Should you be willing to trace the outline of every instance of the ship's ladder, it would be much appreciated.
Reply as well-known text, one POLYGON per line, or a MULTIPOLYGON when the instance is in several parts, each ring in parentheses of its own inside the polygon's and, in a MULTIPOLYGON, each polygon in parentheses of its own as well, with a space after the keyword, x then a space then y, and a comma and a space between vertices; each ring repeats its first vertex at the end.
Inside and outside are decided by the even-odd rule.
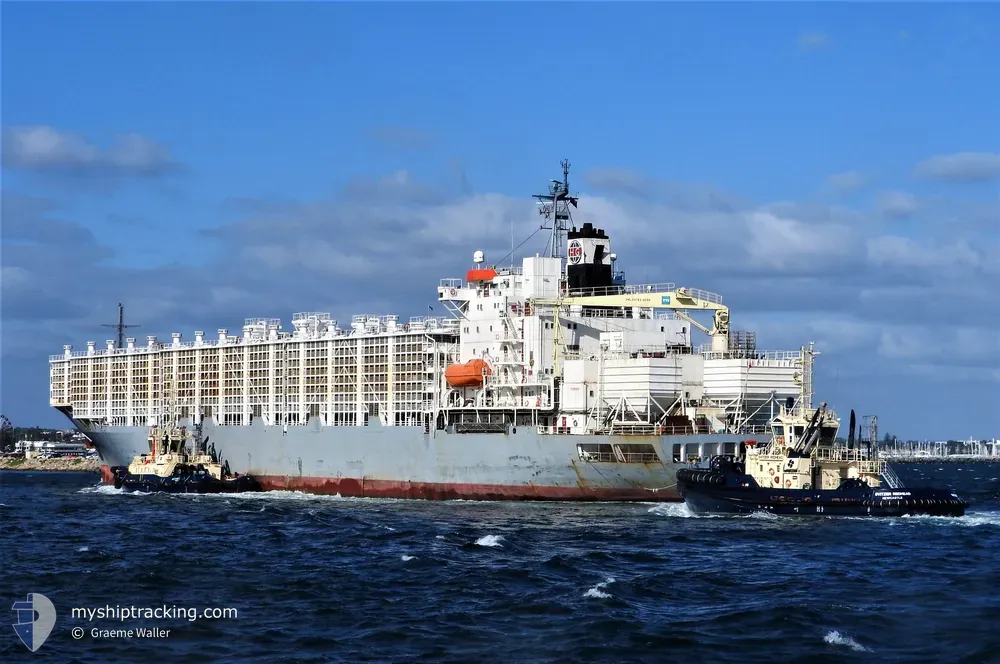
POLYGON ((500 311, 501 319, 505 326, 504 337, 502 341, 513 344, 520 344, 521 340, 519 336, 519 332, 515 320, 510 316, 509 312, 505 307, 500 311))
POLYGON ((903 483, 895 472, 891 468, 888 463, 883 463, 880 472, 881 475, 891 489, 898 489, 903 488, 903 483))

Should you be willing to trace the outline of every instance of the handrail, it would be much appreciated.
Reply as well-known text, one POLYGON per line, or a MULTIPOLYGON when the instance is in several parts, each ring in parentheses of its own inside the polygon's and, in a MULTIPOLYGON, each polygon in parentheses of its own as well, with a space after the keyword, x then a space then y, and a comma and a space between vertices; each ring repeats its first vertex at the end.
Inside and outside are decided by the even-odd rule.
POLYGON ((616 285, 579 289, 571 289, 566 292, 568 297, 617 295, 647 293, 671 292, 676 290, 676 284, 669 282, 664 283, 629 285, 616 285))
POLYGON ((801 359, 801 351, 797 350, 793 351, 783 350, 760 350, 756 349, 751 351, 737 349, 722 351, 713 351, 710 344, 701 344, 695 348, 695 353, 701 355, 706 359, 738 359, 761 360, 797 360, 801 359))

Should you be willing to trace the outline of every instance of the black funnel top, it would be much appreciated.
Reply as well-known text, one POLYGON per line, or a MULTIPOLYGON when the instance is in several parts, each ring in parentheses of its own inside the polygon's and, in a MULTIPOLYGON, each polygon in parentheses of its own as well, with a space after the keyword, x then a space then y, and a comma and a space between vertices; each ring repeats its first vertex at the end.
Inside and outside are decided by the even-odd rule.
POLYGON ((592 223, 586 222, 579 228, 575 227, 568 231, 567 276, 568 286, 571 291, 594 291, 606 289, 613 285, 613 272, 611 264, 604 264, 610 250, 610 241, 603 229, 595 228, 592 223))

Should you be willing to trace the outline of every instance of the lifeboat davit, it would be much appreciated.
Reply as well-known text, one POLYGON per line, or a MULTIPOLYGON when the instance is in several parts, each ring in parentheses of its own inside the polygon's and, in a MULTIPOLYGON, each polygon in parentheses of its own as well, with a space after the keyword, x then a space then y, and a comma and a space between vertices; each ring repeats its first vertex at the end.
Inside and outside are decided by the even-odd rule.
POLYGON ((483 385, 483 375, 492 373, 488 364, 483 359, 474 359, 463 364, 452 365, 447 367, 445 373, 445 377, 449 386, 456 388, 475 387, 479 387, 483 385))

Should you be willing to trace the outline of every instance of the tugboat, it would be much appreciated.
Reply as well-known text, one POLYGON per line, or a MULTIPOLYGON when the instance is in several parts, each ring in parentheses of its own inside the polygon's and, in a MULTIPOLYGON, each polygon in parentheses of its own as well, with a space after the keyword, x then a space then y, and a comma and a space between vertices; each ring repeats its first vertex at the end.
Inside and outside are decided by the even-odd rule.
POLYGON ((712 457, 708 468, 688 468, 677 471, 678 491, 690 510, 699 514, 744 514, 760 511, 784 515, 805 515, 895 517, 907 515, 963 516, 969 504, 955 493, 945 489, 905 487, 886 462, 878 458, 872 434, 864 445, 855 440, 855 413, 851 410, 850 431, 846 446, 835 442, 840 422, 824 402, 818 409, 783 405, 771 423, 773 438, 768 444, 757 445, 755 441, 746 441, 740 448, 742 455, 712 457))
POLYGON ((128 467, 118 466, 111 468, 115 487, 147 492, 194 493, 230 493, 262 491, 259 481, 250 476, 231 473, 227 462, 221 464, 213 448, 207 451, 198 436, 194 436, 194 449, 190 454, 186 448, 186 442, 190 435, 186 428, 174 425, 164 427, 152 426, 148 435, 149 453, 136 456, 128 467))

